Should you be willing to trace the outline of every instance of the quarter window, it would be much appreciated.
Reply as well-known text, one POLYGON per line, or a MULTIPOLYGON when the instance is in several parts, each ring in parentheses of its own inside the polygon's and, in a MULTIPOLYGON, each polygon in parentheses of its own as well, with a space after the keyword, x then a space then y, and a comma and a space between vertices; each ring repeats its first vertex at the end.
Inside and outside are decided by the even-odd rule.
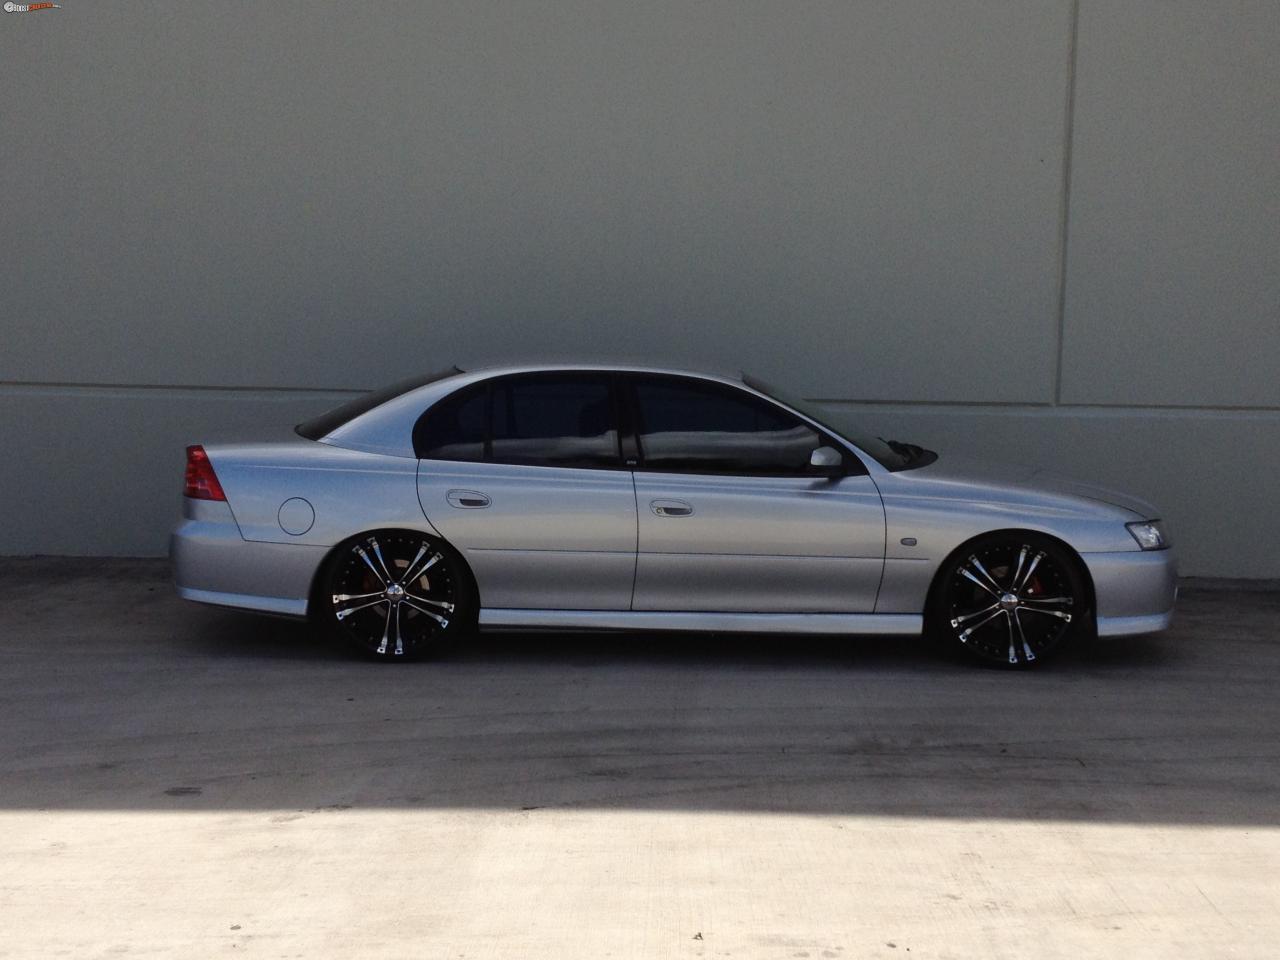
POLYGON ((482 384, 475 387, 465 388, 444 398, 429 409, 419 421, 414 432, 414 446, 418 457, 425 459, 480 461, 486 458, 488 384, 482 384))
POLYGON ((746 394, 716 384, 646 377, 635 382, 639 421, 638 438, 645 468, 702 473, 784 475, 808 474, 811 451, 825 443, 818 432, 788 413, 746 394))

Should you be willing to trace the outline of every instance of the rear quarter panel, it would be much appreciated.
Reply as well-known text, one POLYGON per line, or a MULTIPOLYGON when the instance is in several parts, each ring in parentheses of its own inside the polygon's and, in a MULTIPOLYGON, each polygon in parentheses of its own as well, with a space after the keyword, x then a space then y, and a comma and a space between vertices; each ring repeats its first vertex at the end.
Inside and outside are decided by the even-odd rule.
MULTIPOLYGON (((418 530, 438 536, 420 508, 416 487, 417 460, 345 449, 318 442, 301 440, 287 443, 205 447, 244 539, 249 541, 329 547, 350 536, 371 529, 390 527, 418 530), (281 511, 287 500, 304 500, 315 514, 311 526, 303 532, 289 532, 281 525, 281 511)), ((292 504, 296 515, 300 505, 292 504)))

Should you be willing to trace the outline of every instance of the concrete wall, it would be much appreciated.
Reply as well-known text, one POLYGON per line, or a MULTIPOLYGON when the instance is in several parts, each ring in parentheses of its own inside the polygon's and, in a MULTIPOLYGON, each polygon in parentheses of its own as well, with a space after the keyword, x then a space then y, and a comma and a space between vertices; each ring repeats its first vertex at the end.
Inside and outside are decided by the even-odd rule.
POLYGON ((577 3, 66 3, 61 10, 0 17, 0 250, 1 553, 144 554, 160 552, 175 510, 184 443, 271 434, 353 391, 444 364, 545 356, 638 359, 749 368, 879 429, 935 447, 1034 463, 1127 487, 1164 505, 1190 574, 1280 577, 1280 518, 1269 492, 1280 465, 1280 108, 1280 8, 1273 3, 1105 2, 577 3))

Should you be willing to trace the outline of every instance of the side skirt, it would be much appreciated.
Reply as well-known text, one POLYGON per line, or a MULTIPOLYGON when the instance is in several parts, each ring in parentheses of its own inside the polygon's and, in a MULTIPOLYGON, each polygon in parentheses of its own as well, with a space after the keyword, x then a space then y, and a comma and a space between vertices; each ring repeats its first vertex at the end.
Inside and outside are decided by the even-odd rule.
POLYGON ((185 587, 176 586, 177 594, 184 599, 208 605, 218 606, 269 614, 294 619, 302 619, 306 617, 307 609, 307 599, 282 598, 209 591, 185 587))
POLYGON ((579 610, 481 609, 478 623, 482 630, 533 629, 708 631, 755 633, 860 634, 871 635, 919 635, 923 628, 923 616, 911 614, 832 614, 630 611, 579 610))

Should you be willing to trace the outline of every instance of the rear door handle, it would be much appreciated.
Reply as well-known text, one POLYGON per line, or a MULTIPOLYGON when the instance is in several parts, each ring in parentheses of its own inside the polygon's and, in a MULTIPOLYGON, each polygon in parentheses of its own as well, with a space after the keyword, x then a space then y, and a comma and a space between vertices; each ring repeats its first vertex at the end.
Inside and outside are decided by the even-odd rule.
POLYGON ((452 506, 466 509, 483 508, 489 506, 491 501, 488 496, 478 491, 458 489, 453 489, 448 491, 446 496, 448 501, 452 506))
POLYGON ((650 505, 653 513, 660 517, 685 517, 693 514, 693 507, 687 502, 680 500, 659 499, 651 501, 650 505))

